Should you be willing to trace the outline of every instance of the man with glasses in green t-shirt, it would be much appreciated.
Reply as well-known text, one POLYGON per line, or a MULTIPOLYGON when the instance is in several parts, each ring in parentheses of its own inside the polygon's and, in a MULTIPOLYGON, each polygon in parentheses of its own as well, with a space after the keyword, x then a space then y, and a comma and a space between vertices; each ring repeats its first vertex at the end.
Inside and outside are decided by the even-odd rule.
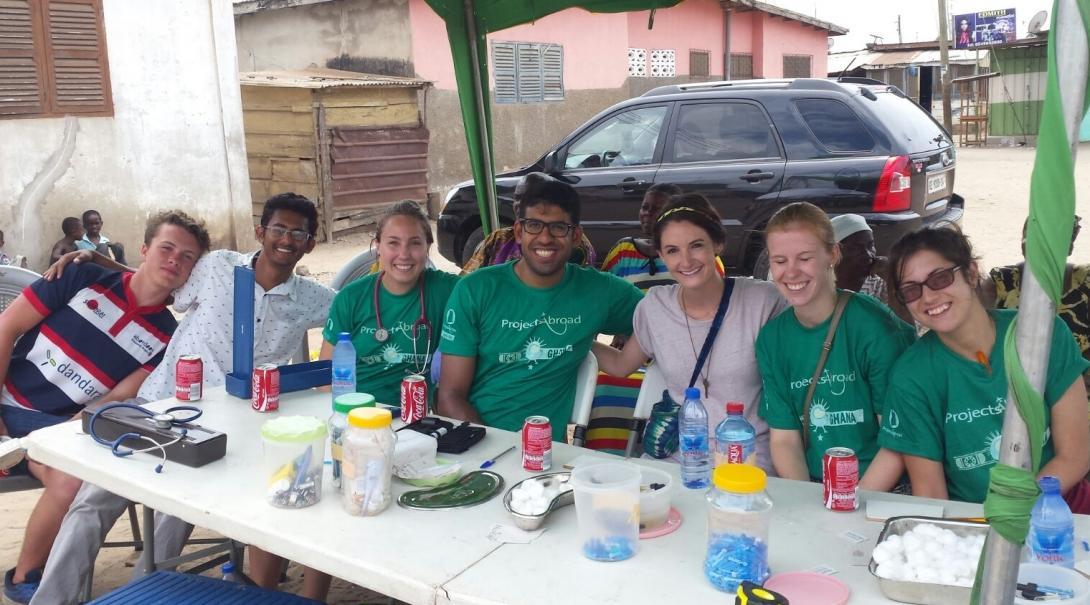
POLYGON ((439 414, 512 431, 520 430, 527 415, 542 415, 550 418, 554 440, 563 441, 573 407, 576 372, 597 333, 630 335, 633 311, 642 294, 636 287, 610 274, 568 263, 575 242, 581 239, 579 194, 569 185, 552 179, 535 188, 520 203, 514 232, 522 253, 520 259, 472 272, 456 286, 448 302, 440 342, 442 362, 438 393, 439 414))

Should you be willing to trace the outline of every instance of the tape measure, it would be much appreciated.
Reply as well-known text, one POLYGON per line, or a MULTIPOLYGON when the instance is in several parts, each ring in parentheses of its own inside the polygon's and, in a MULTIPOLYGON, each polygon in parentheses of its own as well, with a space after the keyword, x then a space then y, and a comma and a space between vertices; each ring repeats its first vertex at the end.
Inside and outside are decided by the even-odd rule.
POLYGON ((743 581, 737 589, 735 605, 789 605, 789 601, 782 595, 773 591, 763 588, 753 582, 743 581))

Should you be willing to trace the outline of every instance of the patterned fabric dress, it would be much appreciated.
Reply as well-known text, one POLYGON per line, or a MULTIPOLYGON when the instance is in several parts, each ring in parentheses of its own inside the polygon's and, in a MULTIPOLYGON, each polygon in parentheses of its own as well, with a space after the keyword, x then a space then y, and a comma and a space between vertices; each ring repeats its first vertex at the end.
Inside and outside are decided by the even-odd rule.
MULTIPOLYGON (((1090 265, 1073 265, 1069 280, 1065 283, 1065 287, 1057 313, 1072 331, 1084 358, 1090 360, 1090 265)), ((1019 307, 1022 266, 1017 265, 994 268, 989 272, 996 288, 996 296, 995 307, 1010 309, 1019 307)))

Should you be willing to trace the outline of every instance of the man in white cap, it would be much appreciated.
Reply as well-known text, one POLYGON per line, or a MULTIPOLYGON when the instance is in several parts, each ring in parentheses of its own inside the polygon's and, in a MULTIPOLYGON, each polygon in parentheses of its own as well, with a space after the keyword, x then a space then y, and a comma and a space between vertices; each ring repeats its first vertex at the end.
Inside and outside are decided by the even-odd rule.
POLYGON ((885 267, 885 259, 877 256, 872 230, 863 217, 856 214, 843 214, 831 218, 835 238, 839 244, 841 252, 841 259, 836 268, 837 288, 868 294, 888 305, 886 282, 881 275, 885 267))

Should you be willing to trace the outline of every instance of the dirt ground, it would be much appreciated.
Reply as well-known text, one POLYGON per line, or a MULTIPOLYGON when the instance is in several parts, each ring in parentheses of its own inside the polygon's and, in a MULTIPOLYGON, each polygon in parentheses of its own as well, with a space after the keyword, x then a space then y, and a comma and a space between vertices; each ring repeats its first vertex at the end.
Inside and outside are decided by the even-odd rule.
MULTIPOLYGON (((963 226, 972 239, 983 268, 1018 262, 1021 225, 1027 213, 1030 176, 1034 155, 1033 148, 958 149, 955 190, 966 199, 966 213, 963 226)), ((39 494, 38 490, 3 495, 0 501, 0 571, 13 567, 19 551, 26 520, 39 494)), ((338 237, 333 244, 321 244, 302 261, 312 277, 324 283, 329 283, 340 266, 370 245, 374 233, 366 228, 338 237)), ((137 554, 130 549, 111 548, 103 550, 97 561, 93 595, 98 596, 129 581, 137 554)), ((389 599, 342 581, 335 581, 329 599, 334 605, 389 603, 389 599)), ((1083 144, 1080 150, 1076 178, 1079 214, 1090 220, 1090 145, 1083 144)), ((1074 262, 1090 263, 1090 235, 1084 234, 1071 257, 1074 262)), ((288 571, 289 580, 281 589, 294 591, 301 587, 301 570, 293 564, 288 571)), ((116 525, 110 536, 111 540, 128 539, 130 535, 127 522, 122 521, 116 525)), ((433 250, 432 258, 439 268, 454 270, 453 266, 433 250)), ((321 337, 313 330, 309 342, 315 348, 321 337)), ((208 537, 213 534, 198 531, 199 536, 208 537)))

